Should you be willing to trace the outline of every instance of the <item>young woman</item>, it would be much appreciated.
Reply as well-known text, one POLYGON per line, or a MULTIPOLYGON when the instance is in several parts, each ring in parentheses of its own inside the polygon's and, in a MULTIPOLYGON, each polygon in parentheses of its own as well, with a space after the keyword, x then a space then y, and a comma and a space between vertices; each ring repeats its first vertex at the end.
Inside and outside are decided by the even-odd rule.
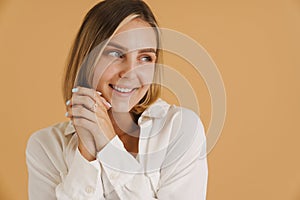
POLYGON ((48 200, 56 199, 63 200, 80 199, 84 200, 113 199, 179 199, 206 199, 207 169, 205 138, 203 126, 198 116, 190 110, 169 104, 159 98, 160 90, 159 80, 161 68, 159 64, 160 52, 160 39, 159 30, 154 16, 149 8, 143 1, 135 0, 110 0, 101 2, 92 8, 86 16, 72 46, 66 70, 63 89, 66 102, 68 122, 63 122, 38 131, 32 135, 28 142, 26 154, 29 177, 29 200, 48 200))

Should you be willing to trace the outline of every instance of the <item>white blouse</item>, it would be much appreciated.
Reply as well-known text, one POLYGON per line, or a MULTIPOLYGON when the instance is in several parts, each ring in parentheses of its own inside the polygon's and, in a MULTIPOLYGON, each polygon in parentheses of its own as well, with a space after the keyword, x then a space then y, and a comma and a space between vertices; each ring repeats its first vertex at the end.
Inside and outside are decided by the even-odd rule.
POLYGON ((126 150, 121 140, 116 136, 98 153, 95 161, 89 162, 81 155, 78 149, 78 139, 71 121, 60 123, 38 131, 31 136, 27 145, 26 156, 29 178, 29 200, 76 200, 97 200, 101 199, 124 200, 149 199, 180 200, 184 199, 193 200, 204 200, 206 196, 207 179, 208 173, 206 155, 206 140, 203 126, 198 116, 190 110, 168 104, 160 99, 142 113, 138 121, 140 132, 138 156, 134 157, 126 150))

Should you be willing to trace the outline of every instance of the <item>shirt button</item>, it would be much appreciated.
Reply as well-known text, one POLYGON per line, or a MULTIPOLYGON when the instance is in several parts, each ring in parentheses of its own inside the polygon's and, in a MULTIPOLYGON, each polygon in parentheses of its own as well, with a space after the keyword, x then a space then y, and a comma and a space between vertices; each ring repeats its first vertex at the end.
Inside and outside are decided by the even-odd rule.
POLYGON ((95 189, 93 187, 89 186, 88 185, 85 189, 86 193, 90 193, 88 194, 93 193, 94 193, 95 189))

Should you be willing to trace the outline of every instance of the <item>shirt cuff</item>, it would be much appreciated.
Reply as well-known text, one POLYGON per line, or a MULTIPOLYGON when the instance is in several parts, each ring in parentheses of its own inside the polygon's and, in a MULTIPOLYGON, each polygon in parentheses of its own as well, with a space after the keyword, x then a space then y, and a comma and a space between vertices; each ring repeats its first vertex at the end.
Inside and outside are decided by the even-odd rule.
POLYGON ((101 163, 102 167, 106 174, 112 185, 116 188, 125 184, 131 179, 138 173, 142 173, 143 166, 126 150, 120 138, 116 135, 101 151, 97 153, 97 160, 101 163))
POLYGON ((96 159, 96 161, 89 162, 82 156, 77 147, 75 153, 75 154, 67 175, 66 176, 64 181, 63 182, 63 189, 65 193, 69 196, 73 198, 75 197, 81 199, 83 199, 87 197, 92 197, 100 187, 100 177, 101 169, 99 164, 96 159))

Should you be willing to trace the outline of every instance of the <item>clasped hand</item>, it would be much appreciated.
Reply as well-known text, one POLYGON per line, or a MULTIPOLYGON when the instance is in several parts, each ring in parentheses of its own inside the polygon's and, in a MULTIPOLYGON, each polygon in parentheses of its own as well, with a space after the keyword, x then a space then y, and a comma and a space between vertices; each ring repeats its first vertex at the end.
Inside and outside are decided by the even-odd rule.
POLYGON ((71 119, 76 131, 78 138, 78 147, 80 152, 86 159, 90 161, 95 160, 96 153, 100 151, 116 134, 108 114, 108 110, 112 107, 101 95, 101 93, 96 91, 97 90, 82 87, 78 87, 72 89, 73 94, 71 99, 67 101, 67 111, 66 115, 71 119))

